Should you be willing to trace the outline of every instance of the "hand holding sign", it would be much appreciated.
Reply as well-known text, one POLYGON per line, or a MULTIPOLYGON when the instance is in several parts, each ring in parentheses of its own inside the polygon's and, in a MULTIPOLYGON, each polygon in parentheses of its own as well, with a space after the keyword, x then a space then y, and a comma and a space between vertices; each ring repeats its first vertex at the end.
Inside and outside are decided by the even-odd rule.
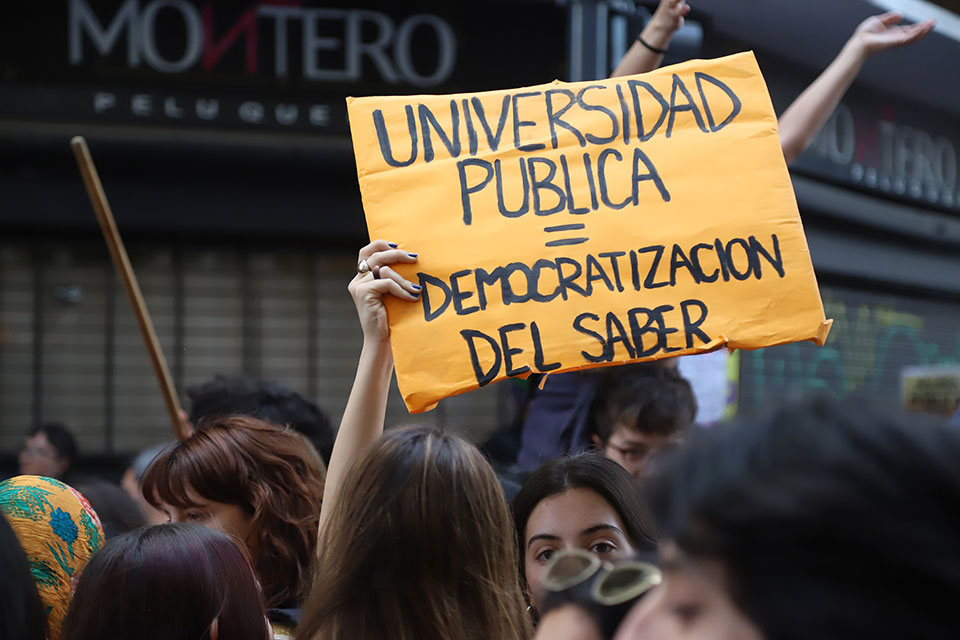
POLYGON ((402 263, 412 264, 417 262, 417 255, 398 249, 396 244, 381 240, 377 240, 362 248, 358 256, 358 273, 347 287, 354 300, 366 342, 383 342, 389 339, 389 328, 383 298, 389 294, 404 300, 413 301, 418 300, 420 295, 420 286, 412 283, 395 271, 391 265, 402 263))
POLYGON ((347 99, 359 177, 369 232, 425 251, 416 267, 397 263, 394 284, 410 300, 414 280, 423 289, 419 305, 386 299, 398 382, 409 409, 420 412, 443 398, 505 378, 702 352, 724 346, 749 349, 802 340, 824 341, 828 328, 777 133, 776 118, 756 62, 750 53, 716 60, 690 62, 640 76, 605 81, 550 85, 468 95, 347 99))

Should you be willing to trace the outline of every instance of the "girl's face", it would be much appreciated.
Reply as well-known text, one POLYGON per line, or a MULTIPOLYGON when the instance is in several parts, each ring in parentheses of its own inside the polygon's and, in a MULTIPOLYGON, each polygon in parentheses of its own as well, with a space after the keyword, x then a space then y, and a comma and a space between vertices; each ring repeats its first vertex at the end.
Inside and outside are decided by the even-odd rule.
POLYGON ((589 489, 577 488, 543 499, 533 510, 527 522, 524 534, 524 559, 526 579, 532 604, 537 608, 544 597, 542 582, 550 559, 559 551, 578 549, 588 550, 603 560, 612 561, 632 558, 635 554, 635 549, 625 533, 625 528, 617 512, 602 496, 589 489))
POLYGON ((639 602, 621 624, 614 640, 763 640, 763 634, 735 605, 729 594, 725 572, 720 562, 690 558, 669 542, 661 546, 661 567, 664 572, 664 583, 639 602))
POLYGON ((253 537, 250 525, 252 517, 241 506, 208 500, 200 496, 191 490, 187 495, 188 499, 196 505, 182 508, 164 504, 162 510, 167 517, 169 522, 190 522, 202 525, 232 536, 247 547, 252 557, 256 557, 256 549, 252 548, 253 537))

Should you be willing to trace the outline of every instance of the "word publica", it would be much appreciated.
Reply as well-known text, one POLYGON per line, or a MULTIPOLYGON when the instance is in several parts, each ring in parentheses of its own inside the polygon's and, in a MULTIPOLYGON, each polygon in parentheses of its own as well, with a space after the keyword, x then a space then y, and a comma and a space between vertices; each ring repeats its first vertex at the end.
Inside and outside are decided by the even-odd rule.
MULTIPOLYGON (((583 168, 582 175, 589 189, 589 206, 577 206, 575 198, 576 190, 572 188, 572 171, 566 154, 560 154, 558 161, 545 157, 518 157, 519 180, 522 184, 522 200, 511 208, 504 196, 504 174, 500 158, 492 162, 479 158, 468 158, 457 162, 459 175, 463 221, 468 226, 472 224, 473 214, 471 197, 494 183, 498 209, 502 216, 510 218, 520 217, 531 211, 538 216, 553 215, 564 210, 573 215, 582 215, 599 209, 601 205, 612 210, 619 210, 629 205, 636 207, 640 201, 640 184, 649 180, 656 188, 663 202, 670 202, 670 193, 651 159, 638 147, 634 147, 632 157, 625 160, 633 165, 630 174, 622 170, 614 171, 615 176, 628 179, 625 197, 621 199, 611 194, 607 170, 608 162, 624 163, 624 157, 616 148, 602 149, 595 160, 588 151, 582 156, 583 168), (471 179, 468 167, 473 167, 482 171, 482 177, 471 179)), ((585 195, 581 205, 587 203, 585 195)), ((582 176, 578 170, 577 180, 582 176)))
POLYGON ((425 321, 432 322, 452 308, 456 315, 463 316, 485 310, 490 302, 490 292, 498 292, 501 304, 548 303, 559 298, 565 301, 574 295, 589 299, 597 288, 616 293, 647 290, 676 285, 682 276, 695 284, 761 279, 765 261, 781 279, 786 276, 778 236, 772 233, 770 247, 766 247, 754 236, 723 241, 717 237, 712 243, 697 243, 691 247, 654 245, 636 249, 588 254, 581 260, 568 257, 541 259, 530 265, 517 262, 487 270, 479 267, 455 272, 443 279, 422 272, 417 275, 422 290, 421 301, 425 321))
MULTIPOLYGON (((588 363, 611 363, 616 358, 619 344, 625 359, 649 358, 654 356, 694 348, 696 341, 706 345, 712 340, 701 328, 708 315, 707 307, 701 300, 687 299, 676 305, 660 305, 654 308, 638 307, 630 309, 621 317, 613 312, 607 312, 603 321, 597 314, 586 312, 580 314, 573 320, 573 330, 594 340, 599 344, 599 352, 581 351, 581 355, 588 363), (684 346, 669 346, 671 334, 682 334, 684 346), (593 329, 603 329, 603 334, 593 329)), ((514 323, 499 327, 496 338, 475 329, 465 329, 460 332, 468 347, 472 368, 479 386, 485 386, 500 376, 502 370, 507 377, 521 376, 531 372, 530 365, 516 366, 514 358, 528 351, 518 345, 518 337, 511 343, 511 334, 528 331, 530 336, 529 343, 534 355, 534 366, 537 372, 548 373, 562 367, 561 362, 547 362, 537 322, 531 322, 529 326, 525 323, 514 323), (480 358, 482 352, 491 353, 493 362, 485 368, 480 358)))
POLYGON ((591 84, 574 91, 564 87, 504 94, 497 113, 489 113, 479 97, 449 99, 449 125, 445 128, 430 107, 422 103, 404 105, 405 131, 402 156, 397 156, 397 141, 392 141, 382 109, 373 109, 372 118, 383 160, 392 168, 413 165, 421 157, 427 164, 436 158, 435 137, 445 149, 450 158, 458 158, 465 151, 475 157, 482 148, 496 154, 506 138, 520 152, 536 152, 547 148, 547 142, 528 140, 528 133, 537 140, 547 139, 538 132, 547 132, 551 149, 558 149, 560 129, 572 136, 580 147, 608 145, 619 139, 627 146, 634 140, 645 143, 660 131, 670 139, 678 115, 688 113, 702 133, 716 133, 734 121, 742 107, 741 100, 727 84, 706 73, 697 71, 693 74, 700 102, 695 99, 684 80, 677 74, 672 74, 669 100, 649 82, 633 79, 611 85, 591 84), (727 113, 719 122, 715 116, 720 106, 717 101, 719 95, 725 96, 727 113), (603 130, 583 130, 584 123, 600 121, 603 130), (602 114, 603 118, 591 118, 594 113, 602 114))
POLYGON ((86 0, 69 0, 69 62, 76 66, 85 62, 84 36, 102 58, 111 55, 126 32, 126 64, 131 69, 143 64, 160 73, 175 74, 198 68, 208 72, 216 67, 227 52, 239 42, 244 45, 243 72, 248 75, 260 74, 261 57, 272 54, 272 74, 280 79, 290 76, 290 50, 299 48, 301 73, 308 80, 335 82, 360 82, 365 69, 374 69, 387 83, 429 87, 441 84, 449 78, 455 67, 457 47, 456 37, 451 26, 438 15, 419 13, 396 22, 390 16, 376 11, 302 7, 295 3, 266 2, 248 8, 219 38, 214 35, 215 4, 207 1, 199 8, 186 0, 154 0, 141 5, 140 0, 125 0, 109 19, 101 22, 86 0), (158 17, 162 12, 176 15, 185 45, 176 55, 164 52, 161 44, 169 35, 164 32, 158 33, 158 17), (415 62, 414 49, 425 41, 438 43, 429 58, 434 64, 430 70, 415 62), (322 66, 323 59, 341 60, 336 66, 322 66), (298 20, 301 33, 299 37, 289 37, 298 20), (261 44, 273 41, 269 49, 261 44), (271 29, 265 38, 262 29, 271 29))

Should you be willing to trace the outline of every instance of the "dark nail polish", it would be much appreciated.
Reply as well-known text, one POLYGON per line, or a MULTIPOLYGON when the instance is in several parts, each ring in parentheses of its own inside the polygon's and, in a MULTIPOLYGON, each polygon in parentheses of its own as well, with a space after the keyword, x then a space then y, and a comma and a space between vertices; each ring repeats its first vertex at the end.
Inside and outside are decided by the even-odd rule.
POLYGON ((418 291, 422 289, 423 288, 419 285, 413 284, 412 287, 418 291))
POLYGON ((408 257, 409 256, 413 258, 415 258, 419 255, 416 253, 408 253, 408 257))
POLYGON ((388 247, 389 246, 392 248, 397 248, 398 246, 398 244, 394 243, 388 243, 388 247))

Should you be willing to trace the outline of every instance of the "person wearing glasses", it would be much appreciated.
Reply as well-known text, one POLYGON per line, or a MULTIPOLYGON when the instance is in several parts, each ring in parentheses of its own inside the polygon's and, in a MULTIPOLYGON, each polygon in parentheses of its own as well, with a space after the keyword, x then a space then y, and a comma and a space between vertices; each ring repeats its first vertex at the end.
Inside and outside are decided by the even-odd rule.
POLYGON ((531 472, 541 464, 560 455, 594 448, 622 466, 634 477, 641 477, 647 473, 659 450, 677 445, 694 423, 698 405, 689 382, 678 372, 676 357, 663 360, 551 375, 530 403, 522 434, 523 444, 517 460, 520 469, 531 472))
POLYGON ((75 436, 64 426, 57 423, 48 423, 34 426, 28 431, 26 440, 19 454, 19 467, 20 475, 43 476, 62 480, 66 479, 77 456, 77 446, 75 436))
POLYGON ((675 367, 659 363, 642 363, 611 368, 603 373, 591 411, 592 444, 607 457, 618 463, 634 478, 647 476, 654 466, 653 462, 661 452, 679 445, 687 431, 693 426, 697 411, 697 402, 690 384, 675 367))

